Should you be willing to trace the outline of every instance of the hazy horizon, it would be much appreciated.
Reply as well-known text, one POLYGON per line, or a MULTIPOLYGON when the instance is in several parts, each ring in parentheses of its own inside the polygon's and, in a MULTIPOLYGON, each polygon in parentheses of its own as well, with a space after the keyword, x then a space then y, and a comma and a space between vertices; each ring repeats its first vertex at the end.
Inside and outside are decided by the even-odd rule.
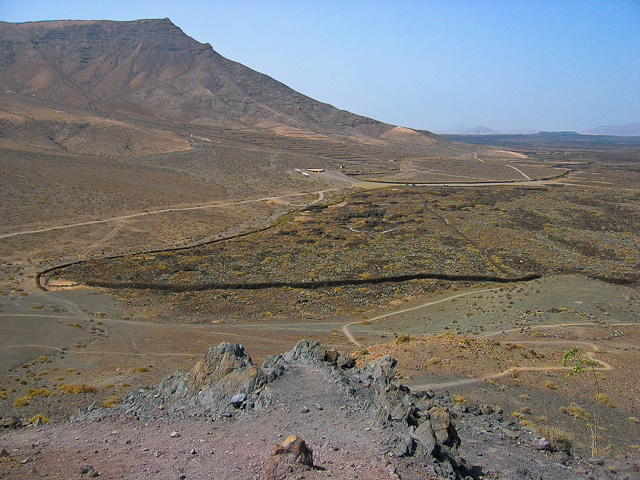
POLYGON ((640 121, 640 2, 630 0, 570 1, 421 1, 392 2, 355 0, 348 2, 241 1, 232 3, 213 1, 148 1, 124 2, 120 0, 85 2, 66 0, 55 2, 37 0, 0 3, 0 20, 10 22, 62 19, 132 20, 142 18, 169 18, 188 35, 203 43, 210 43, 217 53, 269 76, 310 97, 346 110, 393 124, 445 133, 458 125, 485 126, 500 132, 521 130, 582 131, 605 125, 624 125, 640 121))

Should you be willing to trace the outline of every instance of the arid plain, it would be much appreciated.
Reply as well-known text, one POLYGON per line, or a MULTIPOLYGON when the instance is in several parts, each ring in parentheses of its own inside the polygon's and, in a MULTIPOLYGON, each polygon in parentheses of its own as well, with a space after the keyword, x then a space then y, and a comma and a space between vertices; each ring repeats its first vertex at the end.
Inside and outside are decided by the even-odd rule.
POLYGON ((636 385, 638 328, 638 162, 622 147, 592 154, 558 143, 553 154, 541 148, 502 158, 485 147, 462 146, 452 172, 410 152, 387 147, 251 133, 252 146, 248 148, 244 132, 211 128, 181 134, 187 146, 180 151, 112 158, 83 154, 56 153, 56 168, 42 152, 4 150, 3 227, 2 317, 5 333, 2 338, 2 414, 28 417, 40 413, 60 421, 84 404, 122 397, 133 389, 152 384, 177 369, 187 370, 211 346, 224 340, 242 342, 257 360, 292 347, 301 338, 317 339, 366 361, 386 352, 398 357, 404 382, 415 387, 450 390, 463 401, 499 404, 522 422, 556 425, 570 433, 576 446, 587 448, 589 419, 566 412, 572 404, 592 413, 597 397, 590 373, 567 377, 561 354, 572 347, 595 353, 598 391, 611 401, 599 406, 602 445, 614 452, 634 453, 637 443, 638 394, 636 385), (65 396, 60 386, 85 383, 97 391, 65 396), (491 279, 514 279, 529 274, 541 276, 533 280, 499 283, 491 279), (456 184, 463 170, 466 181, 493 182, 500 185, 456 184), (25 406, 14 407, 15 401, 39 390, 25 406), (420 278, 425 273, 452 275, 450 279, 420 278), (65 174, 59 164, 74 166, 75 176, 65 174), (325 172, 301 174, 306 168, 323 168, 325 172), (148 282, 143 288, 128 288, 127 283, 148 282), (369 171, 348 158, 358 155, 369 171), (256 173, 242 162, 263 165, 256 173), (396 180, 401 171, 406 178, 402 183, 381 183, 396 180))

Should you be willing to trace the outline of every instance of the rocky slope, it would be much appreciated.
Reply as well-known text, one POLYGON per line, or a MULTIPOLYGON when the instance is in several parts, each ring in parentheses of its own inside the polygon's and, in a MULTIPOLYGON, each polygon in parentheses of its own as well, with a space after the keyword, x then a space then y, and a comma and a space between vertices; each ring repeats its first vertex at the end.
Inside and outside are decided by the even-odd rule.
POLYGON ((594 457, 588 464, 563 452, 553 453, 549 441, 503 419, 499 407, 457 405, 449 395, 412 391, 395 382, 394 358, 387 356, 358 369, 353 360, 314 342, 301 341, 290 352, 269 357, 262 368, 256 367, 241 345, 224 343, 210 350, 191 372, 174 374, 161 382, 157 388, 139 390, 113 409, 90 406, 65 425, 35 425, 20 429, 7 428, 0 433, 0 475, 9 478, 147 478, 188 479, 194 478, 256 479, 425 479, 634 479, 639 477, 637 462, 594 457))
POLYGON ((283 134, 298 136, 336 135, 372 139, 384 138, 414 144, 431 144, 437 136, 399 128, 338 109, 305 96, 275 80, 221 56, 208 44, 202 44, 187 36, 168 19, 121 21, 51 21, 13 24, 0 21, 0 91, 38 97, 60 105, 71 105, 97 112, 112 112, 139 117, 166 119, 172 121, 229 126, 248 126, 270 129, 283 134))

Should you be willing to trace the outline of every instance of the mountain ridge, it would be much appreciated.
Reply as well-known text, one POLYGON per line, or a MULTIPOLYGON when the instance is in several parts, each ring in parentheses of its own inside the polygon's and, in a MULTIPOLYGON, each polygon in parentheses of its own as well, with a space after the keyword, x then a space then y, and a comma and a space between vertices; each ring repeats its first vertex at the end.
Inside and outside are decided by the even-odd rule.
POLYGON ((218 126, 265 128, 286 133, 286 127, 297 129, 296 135, 306 132, 323 135, 354 137, 366 141, 375 140, 430 145, 438 136, 427 135, 341 110, 302 94, 268 76, 219 55, 210 45, 198 42, 186 35, 169 18, 127 21, 91 20, 65 20, 19 23, 0 22, 0 88, 4 92, 36 96, 52 102, 68 104, 95 112, 218 126))

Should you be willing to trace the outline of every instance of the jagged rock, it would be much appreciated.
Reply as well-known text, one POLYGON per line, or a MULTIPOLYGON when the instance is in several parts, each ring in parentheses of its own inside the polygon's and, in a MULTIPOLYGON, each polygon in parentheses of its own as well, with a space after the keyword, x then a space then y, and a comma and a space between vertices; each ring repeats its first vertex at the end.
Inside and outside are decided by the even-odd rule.
POLYGON ((222 410, 229 405, 238 408, 247 400, 248 396, 266 383, 267 379, 262 369, 256 367, 242 345, 223 342, 221 344, 208 350, 202 360, 196 364, 192 371, 186 374, 177 372, 161 381, 157 389, 172 397, 174 402, 184 399, 189 403, 206 407, 216 410, 222 410))
POLYGON ((4 449, 0 450, 0 458, 6 458, 10 457, 10 456, 9 452, 5 449, 3 448, 4 449))
POLYGON ((266 381, 270 382, 283 375, 287 369, 287 363, 284 359, 283 354, 277 354, 268 356, 262 366, 263 373, 265 374, 266 381))
POLYGON ((375 383, 383 385, 388 385, 395 376, 395 367, 397 363, 396 359, 389 355, 384 355, 368 365, 370 383, 375 383))
POLYGON ((440 443, 449 447, 458 448, 461 442, 450 416, 442 407, 434 407, 429 411, 431 424, 435 434, 436 438, 440 443))
POLYGON ((348 356, 346 357, 341 357, 338 363, 340 368, 344 370, 352 369, 356 366, 356 362, 355 358, 348 356))
POLYGON ((392 451, 395 456, 399 457, 410 456, 414 454, 416 447, 416 443, 414 439, 411 435, 407 433, 395 439, 392 451))
POLYGON ((249 394, 264 383, 264 374, 259 368, 255 367, 250 356, 246 352, 243 345, 223 342, 218 347, 210 348, 206 353, 204 359, 196 364, 187 383, 186 393, 192 395, 209 390, 220 396, 232 396, 238 393, 249 394))
POLYGON ((437 445, 437 441, 435 433, 429 420, 427 420, 419 425, 415 430, 414 435, 418 441, 418 447, 425 455, 430 456, 434 455, 436 451, 437 445))
POLYGON ((230 399, 229 403, 236 408, 240 408, 242 404, 247 398, 246 394, 240 393, 235 395, 230 399))
POLYGON ((376 420, 383 425, 392 422, 396 422, 406 426, 418 424, 415 418, 416 412, 416 408, 413 406, 410 395, 403 389, 395 385, 391 384, 378 389, 373 401, 378 405, 378 410, 375 415, 376 420))
POLYGON ((308 340, 300 340, 291 350, 283 355, 283 359, 287 362, 290 362, 294 360, 309 360, 317 362, 320 362, 324 360, 325 351, 319 342, 308 340))
POLYGON ((313 452, 306 444, 304 440, 296 436, 290 436, 280 445, 275 447, 266 463, 260 476, 260 480, 285 480, 289 474, 298 474, 313 467, 313 452))

